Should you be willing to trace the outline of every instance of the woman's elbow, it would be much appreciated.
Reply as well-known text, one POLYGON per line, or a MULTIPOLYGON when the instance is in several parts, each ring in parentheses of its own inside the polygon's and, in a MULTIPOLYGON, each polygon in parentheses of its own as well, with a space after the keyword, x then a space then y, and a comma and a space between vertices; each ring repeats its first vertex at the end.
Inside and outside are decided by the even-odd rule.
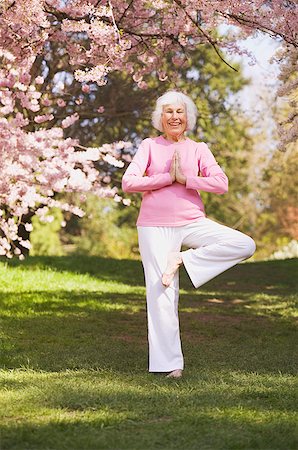
POLYGON ((122 181, 122 185, 121 188, 122 186, 122 191, 126 193, 132 192, 131 191, 130 187, 128 183, 122 181))
POLYGON ((221 194, 223 194, 227 193, 229 189, 228 184, 227 182, 222 188, 221 194))
POLYGON ((126 193, 130 192, 130 188, 131 188, 130 184, 127 179, 124 178, 123 177, 121 186, 124 193, 125 191, 126 193))
POLYGON ((229 185, 228 180, 228 179, 225 175, 224 177, 222 177, 220 181, 221 181, 219 187, 218 194, 223 194, 227 193, 229 188, 228 183, 229 185))
POLYGON ((137 191, 134 184, 130 179, 125 177, 125 178, 122 179, 122 188, 123 192, 130 193, 137 192, 137 191))

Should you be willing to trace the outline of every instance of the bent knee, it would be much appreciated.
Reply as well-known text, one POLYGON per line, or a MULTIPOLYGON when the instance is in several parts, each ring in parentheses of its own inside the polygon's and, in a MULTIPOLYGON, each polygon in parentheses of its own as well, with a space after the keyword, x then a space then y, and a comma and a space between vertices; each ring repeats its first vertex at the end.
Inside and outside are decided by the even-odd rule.
POLYGON ((245 235, 244 234, 245 238, 243 238, 243 252, 242 256, 246 259, 250 257, 254 254, 256 250, 256 246, 255 241, 249 236, 245 235))

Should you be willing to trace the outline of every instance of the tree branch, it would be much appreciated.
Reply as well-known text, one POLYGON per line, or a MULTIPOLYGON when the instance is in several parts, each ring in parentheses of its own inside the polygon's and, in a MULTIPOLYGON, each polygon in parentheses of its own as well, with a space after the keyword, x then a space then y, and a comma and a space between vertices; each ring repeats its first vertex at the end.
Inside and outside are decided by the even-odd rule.
POLYGON ((222 56, 216 46, 216 44, 207 33, 205 33, 201 27, 198 24, 189 14, 184 8, 180 0, 174 0, 178 7, 183 10, 185 14, 189 19, 195 26, 200 32, 207 40, 211 45, 221 60, 229 67, 235 71, 238 72, 238 70, 229 64, 222 56))
POLYGON ((298 43, 293 39, 294 40, 289 40, 286 35, 283 34, 268 27, 266 27, 258 23, 257 21, 235 15, 236 14, 225 13, 221 11, 217 10, 215 11, 224 17, 232 19, 239 23, 241 25, 245 25, 251 28, 258 29, 263 32, 270 35, 272 37, 276 36, 280 36, 283 40, 290 44, 294 45, 294 47, 298 47, 298 43))

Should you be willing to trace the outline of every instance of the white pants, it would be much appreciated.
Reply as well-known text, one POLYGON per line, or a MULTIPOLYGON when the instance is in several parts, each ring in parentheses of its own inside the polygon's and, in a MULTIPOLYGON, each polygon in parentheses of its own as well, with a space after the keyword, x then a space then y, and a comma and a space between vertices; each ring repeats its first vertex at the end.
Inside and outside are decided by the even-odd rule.
POLYGON ((167 265, 168 252, 180 252, 182 244, 191 249, 182 252, 183 263, 193 284, 197 288, 221 273, 245 259, 249 258, 254 252, 256 247, 253 239, 239 231, 228 227, 207 218, 203 218, 183 226, 175 227, 168 227, 160 226, 148 227, 138 226, 138 235, 140 252, 144 269, 146 288, 149 353, 149 372, 169 372, 176 369, 183 369, 184 361, 181 347, 178 312, 179 288, 179 279, 178 270, 169 288, 164 287, 161 281, 162 275, 167 265))

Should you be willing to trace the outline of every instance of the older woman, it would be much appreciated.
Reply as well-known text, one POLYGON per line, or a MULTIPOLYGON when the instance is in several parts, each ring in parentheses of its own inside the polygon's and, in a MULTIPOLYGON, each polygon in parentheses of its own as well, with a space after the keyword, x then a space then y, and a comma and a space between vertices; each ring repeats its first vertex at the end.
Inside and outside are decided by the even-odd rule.
POLYGON ((168 377, 180 378, 185 364, 181 347, 178 312, 179 287, 178 268, 183 264, 193 284, 197 288, 229 268, 252 255, 255 250, 255 243, 249 236, 207 218, 199 190, 223 195, 228 189, 228 180, 205 142, 197 142, 185 136, 185 132, 194 128, 196 122, 197 110, 192 100, 182 92, 170 91, 158 98, 152 117, 153 126, 164 134, 157 137, 144 139, 123 177, 122 187, 125 192, 144 192, 137 223, 139 246, 145 275, 147 307, 149 351, 149 372, 166 372, 168 377), (183 244, 188 250, 180 251, 183 244))

